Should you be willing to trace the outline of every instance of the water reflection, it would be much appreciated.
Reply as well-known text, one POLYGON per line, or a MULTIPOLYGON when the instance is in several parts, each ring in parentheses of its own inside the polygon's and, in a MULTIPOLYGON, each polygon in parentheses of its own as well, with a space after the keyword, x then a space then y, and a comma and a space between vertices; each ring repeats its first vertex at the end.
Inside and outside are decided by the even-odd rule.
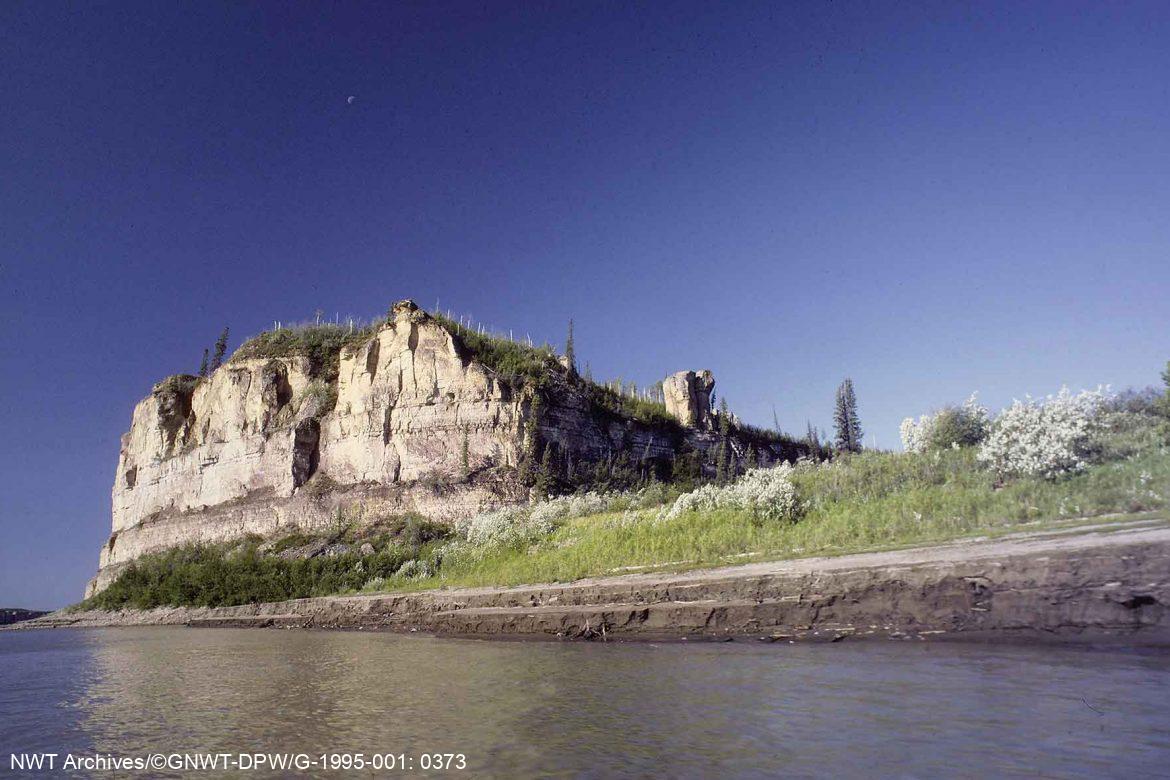
POLYGON ((122 755, 155 752, 455 752, 467 754, 472 776, 671 776, 979 776, 1041 772, 1060 776, 1155 775, 1170 764, 1170 658, 1158 655, 1037 648, 881 643, 806 646, 737 644, 596 645, 458 641, 362 633, 156 629, 0 634, 0 733, 11 750, 95 751, 122 755))

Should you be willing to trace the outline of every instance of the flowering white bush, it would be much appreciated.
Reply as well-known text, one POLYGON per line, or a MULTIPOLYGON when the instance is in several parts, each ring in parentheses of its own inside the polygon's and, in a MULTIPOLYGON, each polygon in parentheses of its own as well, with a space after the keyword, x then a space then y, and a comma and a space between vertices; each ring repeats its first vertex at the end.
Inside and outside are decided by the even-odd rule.
POLYGON ((661 520, 671 520, 688 511, 706 511, 720 509, 739 509, 748 511, 763 519, 794 520, 799 516, 800 506, 796 489, 791 479, 793 468, 785 463, 774 468, 754 469, 748 471, 734 483, 726 486, 704 485, 696 490, 678 497, 672 505, 660 514, 661 520))
POLYGON ((904 418, 900 425, 900 436, 903 447, 906 452, 922 452, 926 450, 927 433, 931 419, 930 415, 922 415, 916 423, 913 417, 904 418))
POLYGON ((1073 394, 1063 387, 1059 394, 1039 400, 1027 398, 1023 401, 1016 401, 996 418, 989 435, 977 456, 998 473, 1037 476, 1052 478, 1064 473, 1079 471, 1085 468, 1099 428, 1100 411, 1108 396, 1101 389, 1073 394))
POLYGON ((433 574, 430 563, 424 560, 411 559, 402 564, 395 572, 395 576, 406 578, 423 578, 431 576, 433 574))
POLYGON ((551 524, 541 527, 530 522, 531 509, 525 505, 497 509, 481 513, 456 523, 456 530, 470 542, 477 545, 500 544, 520 544, 546 535, 553 530, 551 524))
POLYGON ((960 407, 948 407, 932 414, 920 416, 917 421, 909 417, 903 420, 900 427, 901 441, 906 452, 924 452, 930 449, 979 444, 986 438, 990 426, 988 411, 976 402, 976 395, 972 394, 960 407))
POLYGON ((561 523, 569 519, 628 508, 640 500, 640 493, 620 493, 600 494, 590 492, 559 497, 532 505, 508 507, 480 513, 456 523, 456 531, 473 545, 519 545, 528 544, 551 535, 561 523))
POLYGON ((562 496, 537 504, 532 508, 530 520, 541 525, 548 524, 552 525, 573 517, 581 517, 609 511, 610 505, 618 499, 619 494, 601 494, 590 492, 591 493, 562 496))

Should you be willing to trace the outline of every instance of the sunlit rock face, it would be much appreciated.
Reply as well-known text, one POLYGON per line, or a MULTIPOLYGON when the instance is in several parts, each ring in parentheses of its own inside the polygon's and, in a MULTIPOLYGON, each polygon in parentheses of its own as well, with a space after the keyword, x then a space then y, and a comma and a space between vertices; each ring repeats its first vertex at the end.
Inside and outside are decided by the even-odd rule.
POLYGON ((521 445, 525 399, 481 365, 461 355, 450 332, 408 301, 395 306, 393 317, 365 343, 342 350, 334 408, 323 413, 321 383, 313 379, 310 362, 304 357, 232 360, 205 378, 175 376, 161 382, 134 409, 130 430, 123 436, 112 496, 112 536, 101 553, 101 570, 89 590, 107 584, 114 568, 143 554, 192 541, 220 541, 252 533, 263 534, 324 527, 342 508, 355 515, 417 511, 439 519, 451 519, 525 496, 501 479, 460 480, 466 471, 484 472, 494 466, 515 465, 521 445), (307 495, 306 488, 315 477, 318 489, 307 495))
POLYGON ((291 495, 294 488, 291 464, 299 397, 310 383, 304 358, 238 361, 224 366, 203 380, 188 376, 171 377, 155 386, 150 395, 135 406, 130 431, 122 437, 118 468, 112 494, 113 531, 120 532, 163 512, 180 512, 238 499, 260 490, 283 496, 291 495))
POLYGON ((406 302, 396 307, 394 320, 366 344, 342 352, 336 409, 323 419, 320 468, 339 484, 412 481, 431 474, 453 473, 461 469, 464 439, 472 466, 516 464, 522 409, 521 399, 484 367, 461 356, 452 335, 428 315, 406 302))
POLYGON ((667 412, 680 421, 683 425, 700 430, 709 430, 713 428, 711 410, 711 394, 714 388, 715 382, 712 372, 708 370, 699 371, 680 371, 666 378, 663 383, 663 393, 667 412))

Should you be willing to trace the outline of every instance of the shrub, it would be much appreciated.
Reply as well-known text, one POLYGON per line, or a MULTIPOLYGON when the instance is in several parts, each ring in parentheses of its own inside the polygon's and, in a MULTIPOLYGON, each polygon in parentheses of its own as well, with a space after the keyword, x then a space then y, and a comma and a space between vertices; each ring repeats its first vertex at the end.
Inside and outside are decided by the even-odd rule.
POLYGON ((668 463, 653 458, 642 461, 637 461, 630 457, 629 453, 623 451, 594 461, 580 461, 574 464, 572 476, 564 480, 566 486, 579 492, 588 492, 610 495, 616 493, 633 491, 655 479, 669 477, 668 463))
POLYGON ((961 446, 973 446, 982 443, 987 436, 990 425, 987 410, 976 402, 976 396, 972 395, 962 406, 948 406, 935 413, 921 416, 916 423, 912 418, 906 418, 901 424, 900 432, 903 446, 907 452, 922 452, 961 446))
POLYGON ((634 395, 625 395, 608 386, 586 380, 584 384, 588 399, 594 412, 632 419, 648 425, 659 426, 675 430, 681 430, 678 420, 668 413, 664 403, 634 395))
POLYGON ((1100 429, 1100 411, 1106 399, 1104 391, 1083 391, 1075 396, 1064 387, 1059 394, 1039 400, 1016 401, 996 418, 990 432, 979 453, 979 460, 987 464, 999 475, 1021 475, 1051 478, 1085 469, 1098 444, 1096 437, 1100 429))
POLYGON ((496 544, 507 546, 520 546, 547 536, 554 530, 554 526, 536 524, 531 521, 531 509, 525 506, 516 506, 503 508, 481 513, 456 523, 456 530, 466 538, 470 543, 483 546, 496 544))
POLYGON ((329 413, 335 408, 338 396, 338 387, 336 382, 327 382, 321 379, 313 379, 305 388, 297 408, 310 399, 316 403, 316 415, 320 416, 329 413))
POLYGON ((328 384, 336 384, 338 377, 341 350, 345 347, 358 345, 372 337, 376 327, 353 328, 343 325, 325 323, 290 327, 262 333, 245 342, 232 356, 232 361, 256 358, 306 357, 309 361, 311 375, 328 384))
POLYGON ((473 545, 485 546, 496 545, 518 547, 528 545, 548 537, 564 522, 573 518, 624 510, 644 505, 646 501, 657 502, 663 494, 657 488, 648 488, 644 491, 602 494, 593 492, 563 496, 531 505, 507 507, 478 514, 456 522, 456 531, 473 545))
POLYGON ((694 491, 679 496, 670 507, 661 513, 661 519, 671 520, 688 511, 711 511, 721 509, 734 509, 746 511, 758 519, 794 521, 799 518, 801 506, 792 477, 793 467, 785 463, 774 468, 749 470, 735 482, 726 486, 705 485, 694 491))
POLYGON ((419 579, 428 577, 433 575, 432 567, 427 560, 412 559, 407 561, 396 571, 394 576, 401 578, 406 578, 419 579))
POLYGON ((148 609, 164 605, 216 607, 326 595, 361 588, 370 578, 391 576, 414 555, 413 551, 394 549, 364 557, 353 553, 291 560, 259 554, 252 540, 241 551, 236 543, 213 545, 192 544, 145 556, 131 563, 109 587, 82 603, 85 608, 112 610, 125 608, 148 609))
POLYGON ((504 338, 475 330, 436 312, 433 317, 453 335, 456 341, 471 357, 491 369, 514 386, 519 387, 529 385, 540 387, 550 372, 561 369, 550 347, 533 347, 504 338))
POLYGON ((1157 388, 1149 387, 1141 389, 1128 388, 1109 397, 1102 405, 1102 410, 1106 412, 1123 412, 1155 416, 1162 413, 1165 396, 1163 392, 1157 388))

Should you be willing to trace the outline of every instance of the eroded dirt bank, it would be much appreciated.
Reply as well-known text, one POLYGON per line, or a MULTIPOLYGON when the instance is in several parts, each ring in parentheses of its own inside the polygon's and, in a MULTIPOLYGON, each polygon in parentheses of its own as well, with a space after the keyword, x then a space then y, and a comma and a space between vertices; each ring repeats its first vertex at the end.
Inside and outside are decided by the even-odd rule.
POLYGON ((993 541, 973 540, 908 550, 750 564, 678 574, 638 574, 518 587, 441 590, 414 593, 326 597, 224 608, 164 608, 148 611, 57 613, 22 624, 21 628, 169 625, 237 627, 287 627, 415 631, 459 636, 612 639, 757 637, 778 640, 878 637, 967 638, 1047 637, 1062 640, 1114 637, 1139 644, 1170 645, 1170 525, 1164 517, 1140 521, 1016 535, 993 541))

